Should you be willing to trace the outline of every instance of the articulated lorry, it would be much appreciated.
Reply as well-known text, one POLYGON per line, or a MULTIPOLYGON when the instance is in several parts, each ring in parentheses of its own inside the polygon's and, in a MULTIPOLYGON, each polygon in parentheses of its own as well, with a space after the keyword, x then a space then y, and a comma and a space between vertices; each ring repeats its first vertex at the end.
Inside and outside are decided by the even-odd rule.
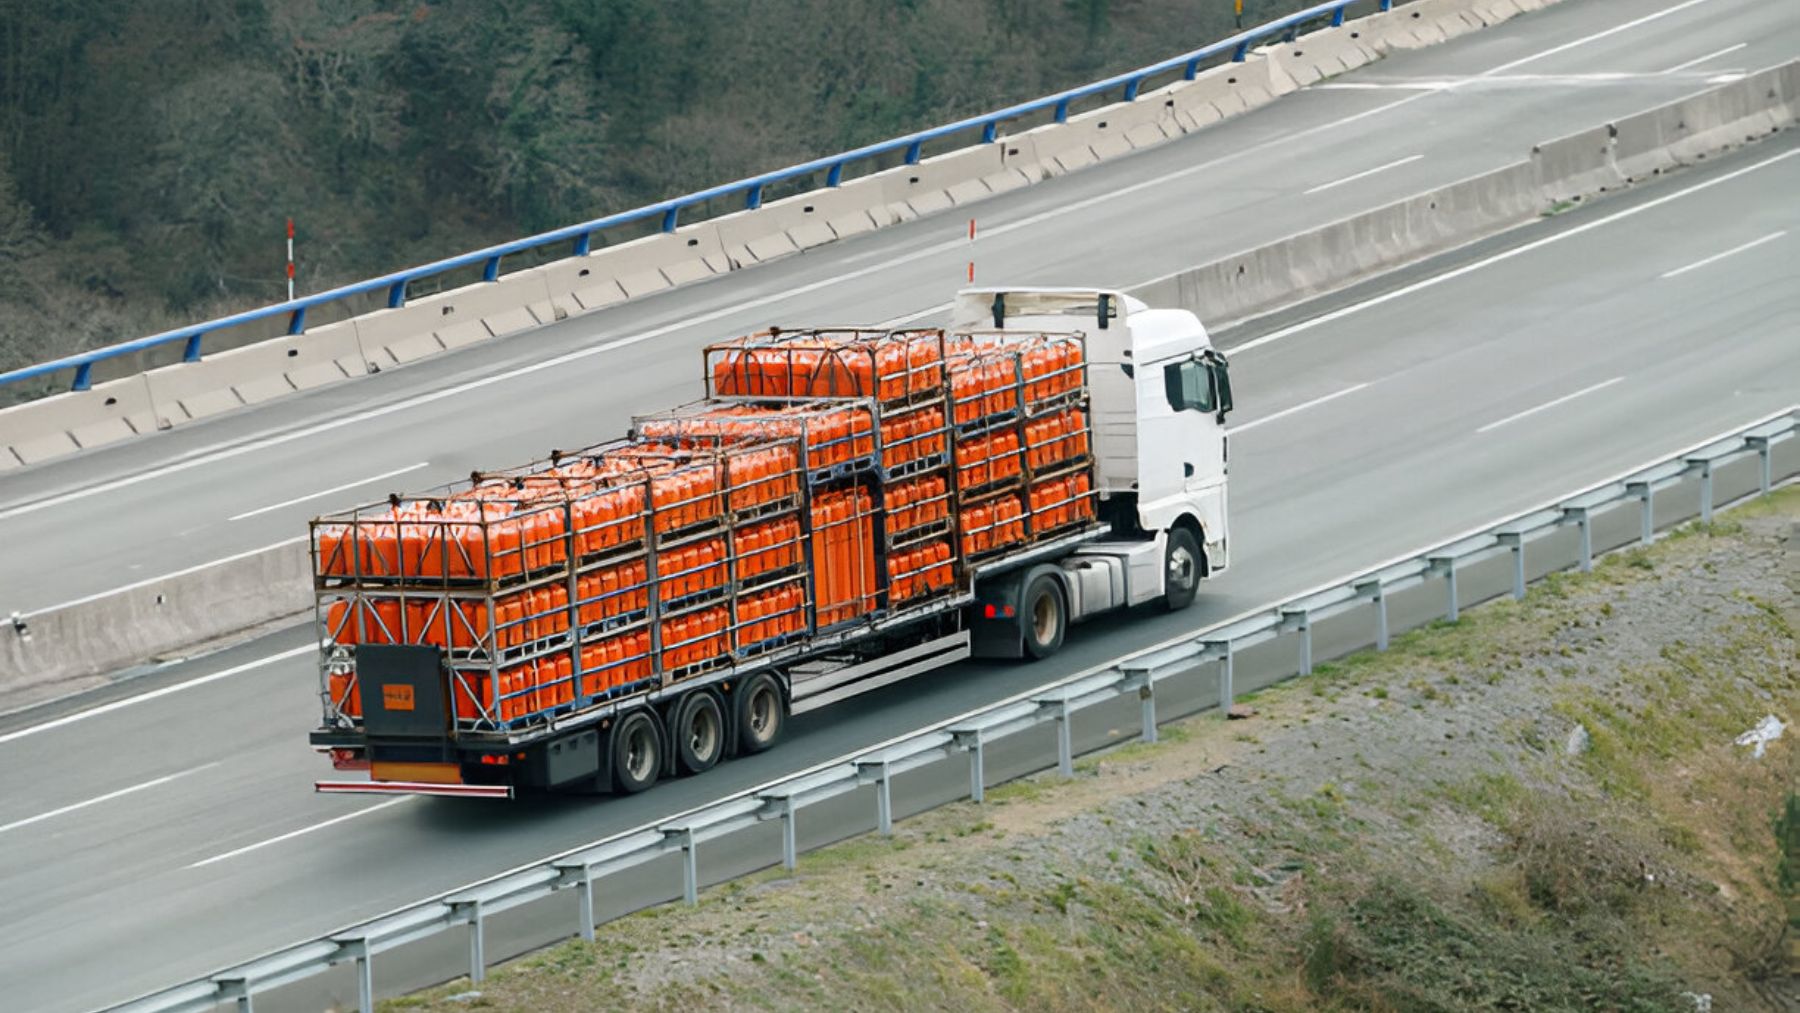
POLYGON ((1227 365, 1192 312, 1151 308, 1118 292, 1064 289, 970 289, 959 294, 949 328, 769 330, 705 349, 705 400, 635 419, 629 436, 427 492, 320 518, 311 523, 324 718, 310 742, 341 770, 368 771, 367 779, 319 781, 318 791, 509 797, 522 790, 641 792, 665 776, 699 774, 729 757, 766 751, 780 740, 790 717, 971 657, 1045 658, 1059 649, 1069 625, 1113 609, 1159 602, 1174 610, 1191 604, 1199 581, 1228 567, 1225 418, 1232 405, 1227 365))

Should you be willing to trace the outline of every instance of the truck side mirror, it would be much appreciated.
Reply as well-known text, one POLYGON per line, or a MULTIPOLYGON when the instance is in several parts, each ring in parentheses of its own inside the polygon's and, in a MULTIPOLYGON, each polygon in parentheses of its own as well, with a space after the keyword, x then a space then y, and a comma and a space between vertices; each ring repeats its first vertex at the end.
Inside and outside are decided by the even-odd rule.
POLYGON ((1223 424, 1227 414, 1233 408, 1228 359, 1213 350, 1205 354, 1213 396, 1213 402, 1216 408, 1216 422, 1223 424))

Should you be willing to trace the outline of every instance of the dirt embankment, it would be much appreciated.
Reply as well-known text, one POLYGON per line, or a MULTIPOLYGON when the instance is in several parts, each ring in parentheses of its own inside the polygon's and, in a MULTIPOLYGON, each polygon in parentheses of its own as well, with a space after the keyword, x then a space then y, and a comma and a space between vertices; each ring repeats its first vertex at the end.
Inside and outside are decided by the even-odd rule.
POLYGON ((1790 732, 1756 753, 1734 740, 1768 716, 1800 719, 1800 490, 1791 489, 1732 514, 1725 523, 1606 559, 1593 576, 1552 578, 1525 600, 1472 609, 1458 625, 1411 633, 1386 655, 1361 655, 1260 695, 1248 722, 1204 715, 1166 728, 1162 744, 1126 747, 1082 763, 1072 782, 1045 775, 993 790, 988 805, 955 804, 901 824, 892 839, 868 837, 804 857, 797 875, 775 870, 710 891, 697 908, 667 907, 602 926, 596 944, 573 942, 513 963, 473 992, 465 981, 390 1004, 390 1008, 548 1010, 613 1008, 1439 1010, 1800 1010, 1800 929, 1789 933, 1787 897, 1800 879, 1800 736, 1790 732))

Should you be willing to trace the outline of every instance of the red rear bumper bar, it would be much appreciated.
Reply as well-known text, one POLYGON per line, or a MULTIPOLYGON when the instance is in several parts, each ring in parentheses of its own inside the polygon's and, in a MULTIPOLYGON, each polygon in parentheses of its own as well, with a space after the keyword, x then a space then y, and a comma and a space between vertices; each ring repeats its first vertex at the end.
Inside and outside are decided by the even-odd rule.
POLYGON ((511 786, 454 784, 411 781, 321 781, 315 782, 315 791, 320 793, 413 795, 428 795, 450 797, 509 798, 515 793, 511 786))

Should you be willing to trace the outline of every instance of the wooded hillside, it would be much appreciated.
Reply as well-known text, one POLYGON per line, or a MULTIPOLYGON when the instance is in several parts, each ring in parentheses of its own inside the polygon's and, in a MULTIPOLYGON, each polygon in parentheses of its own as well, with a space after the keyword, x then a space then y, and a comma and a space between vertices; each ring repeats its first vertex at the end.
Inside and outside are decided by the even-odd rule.
MULTIPOLYGON (((0 0, 0 370, 281 299, 284 293, 283 219, 297 219, 301 291, 310 291, 566 224, 994 108, 1197 47, 1234 31, 1232 0, 464 0, 407 3, 359 0, 0 0)), ((1300 6, 1289 0, 1246 0, 1246 25, 1300 6)))

